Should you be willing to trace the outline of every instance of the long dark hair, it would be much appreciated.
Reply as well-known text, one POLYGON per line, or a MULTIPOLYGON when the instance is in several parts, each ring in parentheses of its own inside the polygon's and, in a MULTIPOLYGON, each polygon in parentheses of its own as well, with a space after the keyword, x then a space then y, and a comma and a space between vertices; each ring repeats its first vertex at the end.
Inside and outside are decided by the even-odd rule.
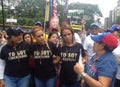
POLYGON ((25 38, 24 40, 25 35, 28 35, 26 34, 30 35, 31 41, 32 44, 33 42, 31 33, 27 32, 26 32, 24 33, 23 34, 23 40, 25 43, 25 38))
POLYGON ((48 38, 49 40, 53 34, 56 34, 58 37, 58 33, 55 31, 53 31, 49 33, 48 38))

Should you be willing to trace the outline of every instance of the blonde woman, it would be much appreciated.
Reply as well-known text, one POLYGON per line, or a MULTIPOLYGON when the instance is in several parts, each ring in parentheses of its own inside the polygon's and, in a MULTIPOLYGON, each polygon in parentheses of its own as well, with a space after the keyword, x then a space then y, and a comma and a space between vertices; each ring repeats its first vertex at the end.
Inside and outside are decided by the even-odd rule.
POLYGON ((33 32, 33 36, 34 36, 36 40, 36 44, 35 42, 32 47, 33 47, 34 56, 35 64, 34 74, 35 78, 35 83, 36 87, 55 87, 56 76, 56 72, 55 67, 53 63, 53 57, 52 57, 54 53, 56 56, 57 52, 56 46, 53 43, 49 42, 46 41, 45 38, 44 34, 43 29, 42 27, 34 27, 33 32))

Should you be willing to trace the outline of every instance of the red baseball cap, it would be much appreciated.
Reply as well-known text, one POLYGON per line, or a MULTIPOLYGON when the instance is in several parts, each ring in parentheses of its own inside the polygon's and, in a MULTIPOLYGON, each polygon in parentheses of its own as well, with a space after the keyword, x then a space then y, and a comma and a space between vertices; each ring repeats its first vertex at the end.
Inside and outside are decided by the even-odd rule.
POLYGON ((113 49, 117 47, 118 45, 118 41, 116 37, 112 34, 108 33, 102 33, 104 34, 96 35, 91 36, 92 40, 94 40, 96 42, 102 42, 109 47, 113 49))

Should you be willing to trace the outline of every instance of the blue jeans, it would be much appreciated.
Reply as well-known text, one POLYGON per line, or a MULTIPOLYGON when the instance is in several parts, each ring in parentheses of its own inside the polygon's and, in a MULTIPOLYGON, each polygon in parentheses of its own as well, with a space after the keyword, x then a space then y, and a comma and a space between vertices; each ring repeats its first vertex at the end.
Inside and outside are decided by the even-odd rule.
POLYGON ((78 81, 70 84, 66 84, 60 83, 60 87, 82 87, 80 85, 80 81, 78 81))
POLYGON ((26 76, 25 77, 17 78, 6 75, 4 77, 5 87, 28 87, 30 76, 30 74, 26 76))
POLYGON ((51 78, 46 80, 41 80, 35 77, 35 83, 36 87, 55 87, 56 79, 56 77, 51 78))

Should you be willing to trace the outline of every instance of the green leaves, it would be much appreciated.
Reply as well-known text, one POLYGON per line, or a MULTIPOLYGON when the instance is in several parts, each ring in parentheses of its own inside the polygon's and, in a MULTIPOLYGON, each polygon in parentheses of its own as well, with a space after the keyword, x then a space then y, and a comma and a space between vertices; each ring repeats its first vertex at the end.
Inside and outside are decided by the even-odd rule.
POLYGON ((24 25, 34 25, 35 21, 40 20, 40 21, 44 21, 44 16, 45 4, 45 0, 21 0, 21 1, 18 5, 17 7, 16 5, 16 10, 17 14, 16 12, 16 17, 18 20, 19 24, 24 25))
POLYGON ((81 3, 77 2, 78 3, 72 3, 69 5, 69 9, 72 10, 76 9, 80 10, 84 10, 83 18, 86 20, 86 28, 90 28, 89 27, 92 22, 94 22, 94 17, 95 15, 99 17, 102 17, 103 16, 102 13, 99 8, 98 5, 86 4, 81 3))

